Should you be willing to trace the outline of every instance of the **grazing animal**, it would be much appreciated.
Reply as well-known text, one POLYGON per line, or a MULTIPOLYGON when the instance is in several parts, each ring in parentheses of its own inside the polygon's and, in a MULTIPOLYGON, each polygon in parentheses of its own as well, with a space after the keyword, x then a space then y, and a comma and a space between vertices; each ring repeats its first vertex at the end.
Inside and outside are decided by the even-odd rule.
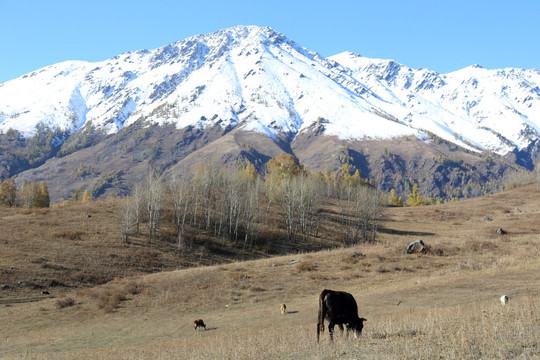
POLYGON ((41 291, 41 295, 50 295, 49 291, 41 291))
POLYGON ((281 305, 280 303, 280 310, 282 315, 285 315, 286 313, 286 306, 283 302, 281 305))
POLYGON ((506 295, 502 295, 500 299, 502 306, 505 306, 507 303, 509 299, 510 298, 506 295))
POLYGON ((333 340, 334 325, 337 325, 342 332, 344 323, 347 328, 347 332, 354 331, 355 338, 361 334, 363 327, 363 322, 368 320, 364 318, 359 318, 357 304, 353 296, 347 292, 328 290, 326 289, 321 292, 319 299, 319 307, 317 329, 317 340, 319 343, 320 332, 324 332, 324 321, 326 318, 329 322, 328 328, 331 340, 333 340))
POLYGON ((194 328, 195 330, 200 327, 201 327, 205 330, 206 330, 206 326, 202 319, 199 319, 194 321, 194 328))

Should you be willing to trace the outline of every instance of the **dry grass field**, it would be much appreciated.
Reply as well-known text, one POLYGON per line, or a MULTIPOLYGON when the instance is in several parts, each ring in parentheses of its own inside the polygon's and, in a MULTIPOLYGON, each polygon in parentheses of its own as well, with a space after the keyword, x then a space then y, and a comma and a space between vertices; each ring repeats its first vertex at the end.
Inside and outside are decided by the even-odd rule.
POLYGON ((126 247, 114 240, 89 247, 79 243, 115 230, 113 223, 104 221, 114 213, 111 203, 101 203, 99 210, 89 205, 86 211, 79 212, 81 227, 53 218, 58 209, 43 210, 48 216, 34 212, 0 210, 0 282, 12 284, 18 278, 34 282, 33 287, 0 290, 0 357, 10 359, 401 359, 540 359, 540 187, 534 183, 502 193, 443 205, 408 208, 390 208, 386 210, 377 243, 345 248, 209 266, 185 268, 173 253, 150 247, 126 247), (319 345, 316 341, 318 295, 325 288, 348 291, 354 295, 359 306, 359 315, 368 319, 361 339, 348 338, 338 332, 332 344, 325 333, 319 345), (50 244, 48 252, 25 241, 38 235, 25 233, 24 222, 39 221, 44 240, 50 244), (406 244, 421 238, 430 248, 425 254, 405 254, 406 244), (39 295, 39 288, 54 280, 60 283, 49 296, 39 295), (207 330, 193 330, 193 319, 204 319, 207 330), (138 264, 137 260, 153 258, 142 252, 154 252, 155 263, 138 264), (510 299, 506 307, 500 306, 499 297, 505 293, 510 299), (288 314, 280 315, 279 303, 287 303, 288 314), (24 278, 25 271, 36 275, 36 280, 24 278), (12 245, 15 240, 21 242, 22 252, 12 245), (153 274, 142 274, 145 267, 151 267, 153 274), (72 247, 84 250, 78 257, 72 247), (504 235, 497 234, 498 227, 506 231, 504 235), (58 254, 70 254, 68 259, 58 254))

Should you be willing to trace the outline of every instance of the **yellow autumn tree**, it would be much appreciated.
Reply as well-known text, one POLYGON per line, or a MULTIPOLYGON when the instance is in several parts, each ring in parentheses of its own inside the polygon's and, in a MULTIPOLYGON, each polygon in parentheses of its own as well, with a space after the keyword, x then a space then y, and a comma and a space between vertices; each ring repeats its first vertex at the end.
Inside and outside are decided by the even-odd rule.
POLYGON ((390 205, 395 206, 403 206, 403 201, 402 196, 397 197, 397 196, 394 189, 391 189, 390 194, 390 205))
POLYGON ((84 194, 83 195, 81 202, 82 200, 82 204, 83 203, 90 201, 90 195, 88 191, 89 190, 85 190, 84 194))
POLYGON ((302 167, 293 156, 292 154, 282 153, 276 157, 269 160, 267 164, 267 170, 268 172, 264 180, 272 179, 276 180, 281 179, 287 176, 299 175, 302 171, 302 167))
POLYGON ((302 173, 302 167, 291 154, 283 153, 274 158, 270 159, 267 163, 267 173, 265 177, 265 185, 269 198, 273 199, 277 196, 276 191, 280 183, 302 173))
POLYGON ((252 163, 247 160, 246 159, 245 165, 242 169, 241 171, 243 176, 252 181, 253 181, 257 178, 258 174, 258 173, 255 167, 252 163))
POLYGON ((16 201, 17 187, 13 178, 9 178, 0 184, 0 205, 4 205, 9 207, 16 206, 16 201))
POLYGON ((409 197, 407 203, 408 206, 416 206, 423 205, 423 200, 421 196, 421 194, 418 190, 418 185, 414 183, 412 191, 409 195, 409 197))

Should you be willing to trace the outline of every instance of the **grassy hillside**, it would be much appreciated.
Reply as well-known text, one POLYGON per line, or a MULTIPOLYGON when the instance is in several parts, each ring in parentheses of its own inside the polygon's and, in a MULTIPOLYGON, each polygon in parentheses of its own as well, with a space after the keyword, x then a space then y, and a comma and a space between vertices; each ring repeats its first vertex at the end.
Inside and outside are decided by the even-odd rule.
MULTIPOLYGON (((336 247, 342 243, 342 239, 335 239, 336 225, 330 220, 321 227, 320 236, 314 240, 299 238, 293 244, 288 242, 286 232, 278 215, 273 208, 258 225, 258 235, 252 248, 244 250, 241 241, 235 241, 225 236, 217 236, 210 230, 191 228, 184 234, 186 245, 180 252, 177 246, 177 231, 173 223, 173 214, 169 204, 164 208, 158 232, 155 238, 149 239, 147 223, 141 223, 141 233, 129 235, 129 243, 123 242, 122 229, 122 208, 127 198, 106 198, 82 203, 67 202, 48 208, 33 209, 0 207, 0 242, 2 249, 0 256, 0 304, 5 303, 36 301, 42 299, 41 292, 46 291, 57 297, 76 289, 82 289, 106 283, 117 278, 253 259, 267 258, 277 254, 308 252, 336 247)), ((328 211, 333 212, 338 211, 330 205, 328 211)))
POLYGON ((112 233, 120 234, 111 218, 115 216, 114 204, 106 201, 64 208, 35 211, 0 209, 1 282, 12 284, 19 278, 36 284, 0 290, 2 329, 0 352, 1 358, 132 359, 318 359, 351 359, 516 358, 527 359, 540 357, 540 188, 536 183, 502 193, 438 206, 386 209, 378 242, 374 244, 232 263, 172 270, 184 266, 174 253, 166 251, 166 243, 124 246, 112 233), (320 344, 316 343, 316 321, 319 294, 323 288, 350 291, 358 302, 360 316, 367 318, 362 338, 357 340, 338 335, 332 345, 326 332, 320 344), (427 253, 407 255, 404 249, 409 242, 421 238, 430 248, 427 253), (39 295, 39 287, 51 270, 51 278, 65 286, 55 286, 50 295, 39 295), (192 324, 198 318, 204 319, 208 330, 195 331, 192 324), (83 282, 98 270, 103 276, 102 281, 83 282), (510 296, 509 304, 502 308, 498 299, 503 293, 510 296), (280 316, 279 305, 286 302, 289 313, 280 316), (28 273, 36 274, 36 280, 26 277, 28 273), (501 227, 507 234, 496 234, 501 227), (144 270, 154 274, 141 275, 144 270))

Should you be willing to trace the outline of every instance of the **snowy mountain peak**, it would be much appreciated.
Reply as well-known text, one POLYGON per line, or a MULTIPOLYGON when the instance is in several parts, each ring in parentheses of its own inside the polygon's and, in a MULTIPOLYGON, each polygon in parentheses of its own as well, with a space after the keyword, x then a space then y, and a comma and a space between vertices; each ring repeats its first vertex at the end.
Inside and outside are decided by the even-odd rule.
POLYGON ((390 60, 363 58, 350 53, 342 53, 331 58, 352 70, 352 76, 379 96, 382 102, 378 103, 378 107, 411 127, 432 133, 444 139, 474 151, 487 150, 505 154, 516 149, 523 149, 537 139, 540 132, 540 117, 537 110, 540 105, 538 86, 540 80, 539 71, 518 69, 488 70, 479 65, 475 65, 447 74, 441 74, 425 69, 413 69, 390 60))
POLYGON ((502 154, 526 147, 538 138, 540 131, 540 71, 515 69, 487 70, 476 65, 448 74, 441 74, 425 69, 413 69, 392 60, 366 58, 351 52, 345 52, 326 59, 268 27, 236 26, 209 34, 198 35, 152 50, 142 50, 125 53, 101 62, 70 61, 52 65, 0 85, 0 130, 17 129, 25 136, 32 136, 39 123, 72 133, 90 123, 108 133, 114 133, 142 119, 148 124, 173 124, 178 128, 192 127, 201 129, 217 125, 227 129, 235 128, 263 133, 273 138, 291 139, 301 133, 313 130, 345 139, 386 138, 413 135, 422 138, 432 134, 474 151, 489 150, 502 154))

